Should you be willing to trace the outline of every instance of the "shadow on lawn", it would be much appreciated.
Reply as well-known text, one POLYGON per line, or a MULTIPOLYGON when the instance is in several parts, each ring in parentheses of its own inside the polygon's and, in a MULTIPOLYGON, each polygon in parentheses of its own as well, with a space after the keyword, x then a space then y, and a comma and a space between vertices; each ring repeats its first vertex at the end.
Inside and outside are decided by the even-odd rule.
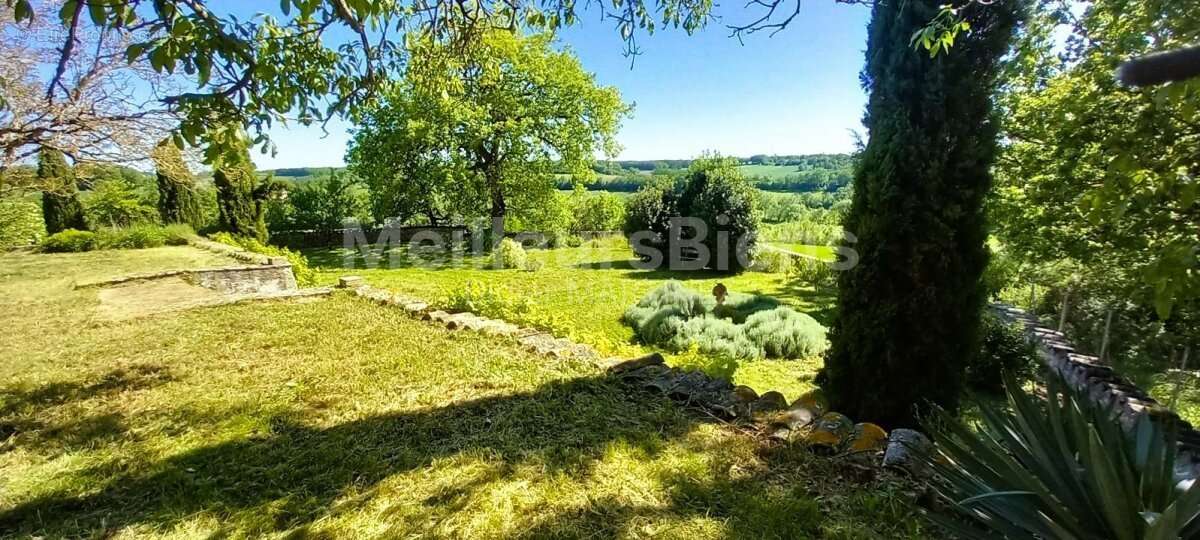
POLYGON ((592 262, 585 262, 572 265, 574 268, 588 270, 612 270, 625 271, 622 277, 633 279, 654 280, 675 280, 680 281, 703 280, 726 278, 735 274, 708 269, 700 270, 671 270, 664 265, 654 269, 647 269, 634 265, 639 262, 635 259, 620 259, 615 260, 592 262))
POLYGON ((138 365, 130 368, 111 371, 94 382, 55 382, 30 390, 14 390, 0 391, 0 454, 20 446, 44 453, 48 450, 59 451, 86 447, 121 436, 126 431, 122 416, 115 414, 100 414, 73 418, 55 425, 48 425, 35 419, 35 413, 42 410, 100 397, 113 396, 123 392, 147 389, 175 380, 165 368, 155 365, 138 365))
MULTIPOLYGON (((596 377, 548 384, 531 393, 479 399, 424 411, 371 417, 330 427, 315 428, 288 417, 274 418, 269 434, 200 448, 154 463, 137 472, 115 477, 89 494, 58 492, 0 511, 0 529, 57 536, 118 529, 128 525, 147 524, 162 527, 200 512, 214 512, 234 530, 263 527, 259 522, 237 522, 270 509, 275 518, 266 525, 276 531, 303 527, 329 513, 331 504, 349 490, 367 490, 389 476, 428 466, 438 459, 478 450, 503 461, 502 470, 512 470, 514 465, 534 461, 547 471, 585 477, 590 462, 602 457, 606 446, 620 440, 651 456, 658 454, 664 440, 688 434, 697 419, 675 406, 630 387, 596 377)), ((85 477, 101 476, 96 469, 79 473, 85 477)))
POLYGON ((74 401, 81 401, 104 395, 114 394, 126 391, 145 389, 173 380, 167 369, 162 366, 142 364, 125 369, 112 370, 96 381, 87 383, 77 382, 55 382, 30 390, 0 390, 0 418, 33 408, 42 408, 61 405, 74 401))
POLYGON ((778 291, 769 292, 758 291, 754 293, 772 296, 793 306, 812 317, 824 326, 829 327, 832 323, 836 313, 837 295, 837 287, 813 286, 797 280, 785 280, 778 291))

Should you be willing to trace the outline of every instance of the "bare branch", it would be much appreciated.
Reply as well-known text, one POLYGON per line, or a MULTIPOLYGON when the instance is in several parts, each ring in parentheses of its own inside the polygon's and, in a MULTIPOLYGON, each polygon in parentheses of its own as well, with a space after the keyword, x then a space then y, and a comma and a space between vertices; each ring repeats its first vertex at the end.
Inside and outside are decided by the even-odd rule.
POLYGON ((78 41, 77 33, 80 18, 84 5, 84 1, 77 1, 68 28, 68 34, 63 46, 60 50, 60 55, 54 75, 47 86, 46 99, 48 100, 53 99, 54 87, 61 84, 61 80, 67 68, 67 64, 71 58, 74 48, 78 41))

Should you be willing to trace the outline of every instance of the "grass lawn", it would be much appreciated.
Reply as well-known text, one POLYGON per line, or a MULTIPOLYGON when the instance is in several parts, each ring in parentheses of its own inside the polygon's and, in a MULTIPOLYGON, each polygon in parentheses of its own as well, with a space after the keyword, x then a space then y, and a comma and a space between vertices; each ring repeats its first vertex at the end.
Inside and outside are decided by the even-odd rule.
MULTIPOLYGON (((566 328, 573 339, 592 344, 604 353, 616 356, 640 355, 652 350, 635 342, 633 331, 620 320, 623 312, 651 290, 670 279, 678 280, 703 294, 710 294, 716 283, 724 283, 731 292, 768 295, 811 315, 824 324, 828 324, 833 309, 834 291, 818 290, 789 281, 779 274, 748 272, 733 276, 702 272, 649 271, 632 268, 631 252, 622 239, 592 242, 578 248, 528 251, 529 258, 543 265, 536 271, 491 269, 484 258, 466 258, 457 264, 446 263, 434 266, 406 258, 402 249, 389 259, 381 259, 378 268, 368 269, 356 252, 347 262, 344 249, 309 250, 305 252, 319 272, 319 281, 332 284, 338 276, 352 273, 363 276, 374 285, 433 301, 469 283, 484 283, 503 288, 515 295, 532 299, 536 310, 552 318, 566 328)), ((734 381, 760 391, 779 390, 790 400, 812 388, 811 379, 821 364, 819 358, 803 360, 762 360, 742 362, 734 381)))
POLYGON ((471 333, 453 333, 342 293, 326 300, 232 305, 116 322, 95 319, 96 290, 72 290, 69 282, 210 262, 206 254, 185 247, 67 255, 0 254, 0 465, 0 535, 17 537, 210 538, 238 537, 569 538, 896 538, 922 535, 896 484, 862 474, 843 460, 817 458, 798 448, 768 447, 751 435, 605 377, 591 367, 532 356, 511 343, 471 333))

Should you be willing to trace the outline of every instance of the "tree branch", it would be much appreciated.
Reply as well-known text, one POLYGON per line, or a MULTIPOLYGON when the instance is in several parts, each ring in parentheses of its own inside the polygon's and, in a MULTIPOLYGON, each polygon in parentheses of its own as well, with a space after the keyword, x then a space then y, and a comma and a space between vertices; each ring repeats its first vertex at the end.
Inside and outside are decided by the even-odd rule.
POLYGON ((73 11, 68 29, 68 35, 64 44, 60 51, 60 57, 58 61, 54 75, 48 84, 46 95, 47 100, 53 99, 54 87, 60 84, 75 46, 78 41, 77 35, 79 22, 84 5, 83 0, 77 0, 73 11))

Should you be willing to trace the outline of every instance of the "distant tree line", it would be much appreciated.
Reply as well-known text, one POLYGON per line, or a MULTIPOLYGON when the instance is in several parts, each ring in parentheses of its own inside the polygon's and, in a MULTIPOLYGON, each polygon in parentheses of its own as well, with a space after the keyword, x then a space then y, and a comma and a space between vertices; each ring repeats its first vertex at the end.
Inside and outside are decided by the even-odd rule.
MULTIPOLYGON (((813 169, 800 171, 784 176, 773 177, 749 174, 745 176, 750 185, 764 191, 797 193, 834 192, 849 185, 852 178, 852 168, 848 166, 838 169, 813 169)), ((629 193, 636 192, 660 175, 681 176, 685 170, 672 169, 662 173, 650 175, 634 173, 628 173, 617 177, 599 178, 584 184, 585 188, 592 191, 625 192, 629 193)), ((576 181, 569 177, 560 176, 556 183, 559 190, 572 190, 576 181)))

